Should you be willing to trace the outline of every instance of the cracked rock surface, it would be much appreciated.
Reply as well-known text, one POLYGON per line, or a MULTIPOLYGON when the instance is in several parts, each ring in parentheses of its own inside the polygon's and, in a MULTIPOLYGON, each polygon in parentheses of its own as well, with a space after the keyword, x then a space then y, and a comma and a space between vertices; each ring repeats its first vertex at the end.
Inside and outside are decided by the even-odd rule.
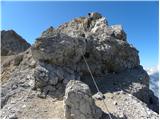
POLYGON ((64 101, 64 105, 65 117, 69 119, 87 119, 100 118, 102 114, 102 113, 101 109, 96 106, 91 94, 90 89, 86 84, 80 81, 72 80, 70 80, 66 87, 64 101))
POLYGON ((158 99, 149 88, 149 76, 140 64, 140 62, 137 49, 127 41, 127 35, 121 25, 109 25, 108 20, 99 13, 96 12, 90 13, 86 16, 77 18, 63 24, 56 28, 50 27, 42 33, 40 37, 36 39, 34 44, 31 46, 19 36, 19 35, 12 31, 1 31, 2 44, 1 65, 1 118, 71 118, 109 118, 108 113, 104 108, 102 101, 97 101, 93 95, 97 93, 89 72, 83 59, 83 54, 86 59, 96 80, 100 90, 106 97, 105 101, 113 118, 158 118, 159 109, 159 104, 158 99))

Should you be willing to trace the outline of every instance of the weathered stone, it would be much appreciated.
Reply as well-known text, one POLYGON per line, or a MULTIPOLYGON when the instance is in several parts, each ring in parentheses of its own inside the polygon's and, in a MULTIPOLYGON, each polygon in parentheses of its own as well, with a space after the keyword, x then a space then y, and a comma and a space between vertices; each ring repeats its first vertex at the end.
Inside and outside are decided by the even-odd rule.
POLYGON ((15 57, 14 61, 14 65, 16 65, 16 66, 20 64, 23 59, 23 55, 19 55, 15 57))
POLYGON ((29 65, 30 67, 34 68, 36 65, 36 61, 33 60, 29 65))
POLYGON ((37 94, 37 97, 44 99, 46 98, 47 94, 43 92, 41 92, 37 94))
POLYGON ((125 41, 126 41, 126 34, 123 30, 122 26, 120 25, 112 25, 111 27, 113 30, 115 38, 125 41))
POLYGON ((49 85, 45 87, 43 91, 44 91, 45 94, 48 94, 50 92, 51 93, 56 91, 56 90, 55 86, 54 86, 49 85))
POLYGON ((49 35, 50 34, 51 36, 54 31, 54 28, 52 26, 50 27, 45 31, 42 33, 42 37, 45 37, 49 35))
POLYGON ((11 116, 10 114, 8 118, 11 119, 18 119, 17 115, 15 114, 11 114, 11 116))
POLYGON ((36 85, 34 86, 41 88, 47 85, 49 78, 48 74, 49 74, 48 70, 45 68, 39 65, 39 66, 36 67, 34 72, 35 82, 36 85))
POLYGON ((102 94, 104 93, 98 92, 94 95, 93 94, 93 98, 100 100, 106 99, 104 98, 106 97, 102 94))
POLYGON ((13 90, 19 87, 18 86, 17 84, 14 84, 11 86, 12 90, 13 90))
POLYGON ((54 76, 52 76, 54 77, 50 79, 49 82, 51 85, 56 85, 58 82, 58 77, 54 76))
MULTIPOLYGON (((65 114, 66 118, 100 118, 102 111, 96 107, 91 95, 90 91, 87 85, 77 80, 84 80, 84 82, 88 84, 93 81, 87 79, 82 79, 90 74, 85 63, 82 54, 85 58, 90 67, 94 77, 106 75, 104 81, 99 80, 101 88, 105 88, 103 92, 124 91, 115 93, 112 101, 118 101, 116 107, 120 105, 118 100, 122 97, 115 99, 114 98, 122 93, 128 92, 147 104, 149 108, 150 108, 158 113, 158 100, 149 89, 149 79, 147 73, 141 68, 138 54, 138 50, 128 43, 125 32, 120 25, 113 26, 109 26, 106 19, 98 13, 91 13, 89 16, 76 18, 56 28, 51 27, 42 33, 41 37, 37 39, 36 43, 30 48, 26 50, 22 50, 18 51, 9 49, 3 49, 3 55, 8 55, 18 53, 17 55, 9 56, 3 56, 2 63, 2 89, 1 96, 2 118, 5 118, 14 111, 18 113, 19 108, 23 111, 21 108, 23 104, 16 102, 14 107, 14 102, 11 100, 32 103, 32 98, 36 98, 37 93, 39 89, 39 97, 44 98, 48 95, 57 98, 62 98, 64 95, 64 90, 67 83, 66 94, 64 101, 65 105, 65 114), (13 111, 7 111, 13 108, 13 111), (24 51, 26 52, 19 53, 19 52, 24 51), (89 80, 89 83, 86 81, 89 80)), ((132 99, 132 95, 123 100, 126 102, 127 106, 124 111, 123 106, 120 107, 118 118, 125 118, 126 116, 129 118, 143 118, 142 116, 148 117, 146 114, 138 112, 144 111, 141 106, 138 111, 135 112, 130 103, 136 103, 135 101, 129 102, 128 99, 132 99), (130 113, 134 113, 133 115, 127 113, 130 105, 130 113)), ((37 109, 36 118, 38 118, 40 114, 38 110, 40 106, 38 104, 37 109)), ((151 114, 151 118, 157 118, 157 114, 151 114)), ((137 109, 140 106, 138 101, 137 105, 137 109)), ((91 90, 95 90, 91 87, 94 85, 90 86, 91 90)), ((13 44, 10 44, 12 49, 13 44)), ((148 111, 149 114, 153 112, 148 111)))
POLYGON ((102 16, 100 13, 96 12, 92 12, 92 14, 91 12, 89 16, 94 20, 101 18, 102 16))
POLYGON ((99 19, 98 19, 95 24, 95 25, 91 30, 92 33, 95 33, 100 31, 106 27, 107 27, 107 22, 105 18, 103 17, 99 19))
POLYGON ((117 118, 133 119, 158 119, 158 114, 153 111, 146 106, 147 105, 132 95, 127 93, 123 94, 125 93, 120 93, 116 96, 115 96, 114 100, 115 100, 113 104, 116 105, 117 110, 112 113, 113 115, 119 117, 117 118), (117 104, 117 101, 119 101, 119 104, 117 104), (129 96, 131 97, 128 97, 129 96))
POLYGON ((27 40, 25 40, 14 31, 13 30, 9 30, 7 31, 3 30, 2 32, 1 30, 1 55, 3 56, 16 54, 24 51, 30 47, 30 44, 25 41, 27 40))
POLYGON ((81 119, 81 118, 85 119, 90 118, 100 118, 102 114, 103 113, 99 111, 101 110, 97 107, 96 106, 93 99, 92 98, 90 90, 88 86, 80 81, 72 80, 70 80, 66 87, 64 100, 65 116, 67 118, 81 119), (98 111, 98 115, 97 113, 98 111))
POLYGON ((73 63, 75 64, 81 59, 82 53, 84 53, 86 47, 85 44, 86 44, 84 40, 79 38, 73 38, 61 33, 56 33, 49 37, 41 38, 37 39, 36 43, 32 46, 32 51, 33 57, 37 60, 42 60, 48 63, 50 63, 60 65, 62 65, 60 66, 73 63))
MULTIPOLYGON (((49 34, 48 33, 48 37, 50 37, 54 35, 56 30, 58 33, 63 33, 74 38, 84 38, 86 42, 86 53, 84 50, 83 54, 88 55, 87 60, 91 68, 92 73, 96 75, 102 74, 102 73, 106 74, 108 72, 119 72, 129 68, 130 69, 135 67, 139 65, 139 59, 138 52, 135 48, 130 46, 131 45, 127 43, 127 40, 126 35, 121 25, 118 25, 108 26, 107 20, 103 17, 100 16, 102 15, 98 15, 100 17, 96 17, 94 18, 96 19, 91 19, 93 15, 97 15, 97 13, 93 13, 88 17, 83 17, 85 18, 80 17, 73 20, 60 26, 56 29, 54 29, 53 35, 49 34), (87 23, 85 22, 87 19, 87 23)), ((83 60, 82 58, 78 63, 77 68, 79 72, 86 73, 90 74, 89 73, 83 60)))

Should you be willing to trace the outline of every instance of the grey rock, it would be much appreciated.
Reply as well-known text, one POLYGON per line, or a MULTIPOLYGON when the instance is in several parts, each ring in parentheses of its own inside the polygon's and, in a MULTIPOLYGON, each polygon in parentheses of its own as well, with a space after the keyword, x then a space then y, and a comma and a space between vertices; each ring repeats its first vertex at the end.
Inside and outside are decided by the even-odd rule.
POLYGON ((90 90, 88 86, 89 85, 84 84, 83 82, 74 80, 70 80, 66 87, 64 101, 65 117, 68 118, 80 119, 95 118, 100 118, 102 114, 101 110, 96 106, 93 99, 92 98, 90 90))
POLYGON ((18 88, 18 85, 16 84, 14 84, 11 86, 13 91, 15 89, 18 88))
MULTIPOLYGON (((103 17, 98 17, 92 20, 92 17, 86 16, 88 17, 83 17, 77 18, 58 27, 57 29, 52 27, 45 31, 45 35, 42 35, 34 46, 32 51, 34 56, 34 48, 36 48, 36 44, 40 42, 40 46, 47 46, 44 41, 48 41, 54 37, 58 39, 63 38, 60 36, 63 36, 68 35, 66 36, 75 39, 73 40, 80 39, 85 39, 85 49, 83 52, 94 76, 98 75, 97 76, 105 74, 114 73, 114 74, 140 67, 139 65, 140 63, 138 54, 138 50, 137 50, 127 42, 127 38, 125 33, 121 25, 117 25, 109 26, 106 19, 103 17), (87 25, 87 23, 89 27, 86 29, 85 28, 87 25)), ((65 85, 66 84, 71 80, 75 78, 75 74, 74 71, 78 72, 80 76, 84 76, 89 74, 89 73, 83 59, 82 60, 82 55, 81 53, 79 57, 75 56, 77 58, 76 62, 71 62, 72 60, 71 61, 66 59, 66 61, 62 62, 64 64, 60 64, 61 62, 53 60, 53 61, 48 58, 42 56, 38 59, 45 61, 50 64, 58 64, 62 65, 66 67, 70 67, 73 72, 72 74, 68 73, 66 69, 62 68, 55 73, 60 73, 60 75, 56 74, 57 75, 59 80, 64 80, 62 81, 65 85), (59 77, 62 76, 61 78, 59 77)), ((132 90, 128 90, 133 94, 134 94, 139 98, 145 102, 149 102, 148 82, 148 78, 146 74, 146 73, 141 72, 144 70, 141 70, 136 72, 132 71, 133 76, 138 73, 139 74, 146 76, 140 79, 143 81, 143 85, 134 83, 134 89, 132 86, 132 90)), ((126 82, 123 82, 123 86, 125 86, 126 82)), ((37 46, 37 51, 41 51, 40 50, 37 46)), ((54 56, 55 58, 55 54, 51 55, 50 53, 50 56, 54 56)), ((42 51, 46 49, 42 47, 42 51)), ((48 71, 57 71, 55 70, 51 70, 51 69, 48 71)), ((56 41, 56 39, 52 40, 56 41)), ((54 68, 56 67, 52 67, 50 68, 54 68)), ((118 87, 117 90, 119 89, 118 87)))
POLYGON ((36 67, 36 61, 32 60, 34 61, 30 61, 32 62, 28 65, 33 68, 36 67))
POLYGON ((76 63, 80 60, 82 53, 84 53, 86 47, 85 46, 85 41, 83 39, 79 38, 73 38, 61 33, 56 33, 52 35, 53 36, 42 38, 42 37, 37 39, 36 43, 32 46, 32 51, 33 57, 37 60, 41 60, 45 61, 49 63, 60 65, 65 65, 73 63, 75 64, 76 63))
POLYGON ((92 12, 93 13, 90 13, 89 17, 90 17, 94 20, 99 19, 103 16, 99 13, 97 12, 92 12))
POLYGON ((96 100, 101 100, 105 99, 105 96, 102 94, 104 93, 98 92, 94 95, 93 94, 93 98, 98 99, 96 100))
MULTIPOLYGON (((37 62, 37 67, 36 67, 34 72, 35 84, 35 89, 36 89, 40 88, 42 93, 43 92, 46 91, 46 87, 49 86, 54 86, 58 89, 63 87, 63 85, 65 85, 71 80, 75 79, 75 75, 73 70, 66 67, 62 67, 58 65, 50 64, 49 64, 45 62, 39 62, 38 64, 37 62)), ((54 94, 54 90, 49 90, 50 93, 54 94)), ((76 74, 77 76, 79 75, 77 74, 76 74)), ((45 93, 46 95, 46 92, 45 93)))
POLYGON ((35 82, 36 85, 34 86, 42 88, 43 87, 47 85, 49 78, 49 74, 48 76, 49 72, 46 68, 45 68, 39 65, 39 66, 36 67, 34 72, 35 82))
POLYGON ((51 36, 54 31, 54 28, 52 26, 47 29, 47 30, 43 32, 41 36, 44 37, 48 36, 50 34, 51 36))
MULTIPOLYGON (((76 69, 77 71, 82 73, 85 74, 89 74, 83 59, 81 59, 82 57, 82 52, 86 57, 87 61, 89 64, 91 68, 92 73, 95 75, 99 75, 106 74, 112 72, 119 72, 127 69, 131 69, 137 67, 140 63, 139 59, 138 52, 135 48, 130 46, 130 44, 128 44, 126 35, 121 25, 118 25, 108 26, 107 20, 98 13, 91 13, 90 16, 77 18, 60 26, 57 29, 49 28, 48 32, 46 29, 45 34, 45 38, 43 35, 38 39, 33 48, 33 55, 35 54, 35 59, 38 54, 38 53, 42 53, 41 57, 37 57, 38 58, 44 60, 48 59, 47 60, 56 64, 71 66, 72 69, 76 69), (59 42, 55 42, 57 38, 61 40, 58 41, 63 41, 61 36, 65 37, 67 42, 70 41, 67 45, 69 45, 66 49, 62 47, 58 47, 57 53, 58 52, 60 48, 61 50, 62 51, 56 54, 56 52, 52 51, 52 54, 46 54, 44 57, 44 53, 41 52, 40 48, 36 47, 36 45, 41 46, 47 43, 55 45, 59 46, 59 42), (82 41, 78 39, 82 39, 86 41, 81 43, 84 43, 79 46, 72 41, 73 38, 77 41, 82 41), (74 45, 74 43, 79 52, 75 52, 74 51, 74 50, 70 53, 67 51, 71 51, 70 46, 74 45), (67 54, 67 57, 72 58, 72 60, 68 59, 62 60, 65 56, 62 57, 61 53, 62 54, 67 54), (74 57, 69 56, 74 52, 74 56, 74 57), (62 49, 66 51, 67 53, 63 53, 62 49), (51 56, 54 56, 54 62, 51 57, 51 56), (62 58, 56 61, 59 57, 62 58), (52 43, 49 43, 49 41, 52 41, 52 43), (39 52, 34 52, 35 51, 39 51, 39 52), (55 38, 52 37, 55 36, 55 38), (71 38, 68 37, 70 36, 71 38), (69 38, 70 40, 67 39, 69 38), (48 56, 50 57, 45 57, 48 56)), ((56 48, 52 46, 52 48, 47 47, 48 50, 51 49, 55 50, 53 49, 56 48)), ((43 48, 44 50, 47 48, 43 48)))
POLYGON ((50 80, 49 81, 51 85, 56 85, 58 82, 58 77, 55 77, 50 80))
POLYGON ((2 32, 1 30, 1 55, 3 56, 16 54, 24 51, 30 47, 30 44, 25 41, 27 40, 25 40, 19 35, 14 31, 13 30, 9 30, 7 31, 3 30, 2 32))
POLYGON ((63 82, 63 84, 67 85, 67 83, 71 80, 67 79, 64 79, 63 82))
POLYGON ((116 38, 121 40, 126 41, 126 34, 123 30, 122 26, 120 25, 112 25, 111 28, 113 29, 113 33, 116 38))
POLYGON ((26 108, 26 107, 25 103, 22 107, 22 108, 26 108))
POLYGON ((10 100, 12 101, 9 103, 14 104, 17 102, 12 100, 10 100))
MULTIPOLYGON (((12 112, 7 110, 13 108, 18 110, 23 106, 18 103, 13 107, 9 100, 26 102, 28 98, 30 100, 36 96, 39 89, 39 96, 45 99, 48 94, 55 97, 59 96, 63 98, 65 86, 66 88, 65 97, 64 101, 65 105, 65 114, 66 118, 100 118, 102 113, 101 109, 97 108, 92 98, 90 90, 88 86, 80 81, 81 80, 87 81, 91 82, 90 78, 86 80, 82 79, 90 74, 82 57, 83 54, 90 67, 94 77, 106 75, 105 81, 99 81, 101 85, 105 87, 105 91, 125 91, 113 95, 115 97, 126 92, 132 94, 124 100, 127 105, 137 103, 135 108, 139 111, 133 112, 134 111, 131 106, 131 111, 127 111, 128 108, 125 108, 127 112, 123 111, 123 106, 115 105, 121 108, 118 112, 119 116, 117 117, 125 118, 126 115, 129 118, 135 118, 134 116, 141 118, 144 116, 150 118, 144 112, 140 113, 142 110, 137 108, 140 102, 135 102, 134 100, 130 102, 127 100, 132 99, 132 95, 136 96, 139 99, 147 104, 146 108, 148 107, 157 112, 158 112, 158 100, 149 89, 149 79, 147 74, 140 65, 140 62, 138 54, 138 50, 127 42, 127 38, 122 26, 119 25, 109 26, 107 19, 98 13, 92 13, 88 16, 80 17, 72 20, 56 28, 51 27, 42 33, 42 36, 36 40, 35 44, 30 48, 27 47, 23 49, 25 45, 20 47, 18 42, 12 42, 15 44, 11 44, 12 39, 7 37, 10 33, 14 34, 12 38, 15 38, 16 34, 12 31, 3 37, 2 39, 4 49, 2 49, 2 55, 6 55, 2 64, 2 90, 1 94, 2 98, 2 102, 1 106, 2 110, 2 118, 12 112), (25 96, 31 91, 33 93, 31 97, 25 96), (8 43, 4 43, 4 38, 10 39, 8 43), (24 94, 26 99, 20 100, 22 99, 24 94), (109 87, 114 83, 115 83, 113 87, 109 87), (13 55, 17 53, 20 54, 13 55), (129 113, 134 113, 133 115, 129 113)), ((152 116, 156 116, 150 110, 148 113, 152 116)), ((95 90, 91 87, 94 85, 90 86, 91 90, 95 90)), ((39 114, 35 117, 38 118, 39 114)))
POLYGON ((44 90, 45 94, 49 93, 50 91, 51 93, 56 91, 56 90, 55 86, 54 86, 49 85, 45 87, 44 90))
POLYGON ((17 115, 15 114, 11 114, 11 116, 10 114, 8 118, 11 119, 18 119, 17 115))
POLYGON ((118 109, 117 110, 117 111, 113 113, 114 116, 118 116, 119 118, 134 119, 158 119, 158 114, 153 111, 147 107, 147 105, 132 95, 131 94, 129 95, 126 93, 127 94, 121 93, 116 97, 120 99, 118 100, 120 103, 121 104, 117 104, 116 107, 116 108, 120 108, 118 109), (117 97, 120 96, 122 97, 117 97), (131 97, 128 97, 129 96, 131 97))
POLYGON ((47 94, 43 92, 42 92, 38 94, 37 93, 37 97, 44 99, 46 98, 47 94))
POLYGON ((14 61, 14 65, 16 65, 16 66, 20 64, 23 59, 23 55, 19 55, 15 57, 14 61))

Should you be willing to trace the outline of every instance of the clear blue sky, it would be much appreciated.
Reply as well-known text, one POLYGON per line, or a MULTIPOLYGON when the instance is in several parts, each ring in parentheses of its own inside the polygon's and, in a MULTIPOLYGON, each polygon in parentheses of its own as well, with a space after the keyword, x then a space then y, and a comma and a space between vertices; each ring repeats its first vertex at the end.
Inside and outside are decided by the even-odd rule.
POLYGON ((140 52, 139 53, 141 64, 147 67, 154 66, 158 64, 158 25, 159 25, 158 20, 158 2, 35 2, 2 2, 2 23, 1 28, 6 30, 13 29, 30 43, 34 43, 35 39, 40 36, 42 32, 50 26, 56 27, 59 25, 76 17, 83 16, 87 15, 88 12, 95 11, 99 12, 108 19, 109 25, 118 24, 122 24, 127 34, 128 39, 129 43, 133 44, 140 52))

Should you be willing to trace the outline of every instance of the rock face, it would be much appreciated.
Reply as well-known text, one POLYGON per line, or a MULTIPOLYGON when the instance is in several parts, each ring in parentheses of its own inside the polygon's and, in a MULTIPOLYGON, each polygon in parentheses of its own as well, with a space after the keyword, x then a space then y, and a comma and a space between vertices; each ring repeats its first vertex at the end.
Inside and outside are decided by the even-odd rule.
POLYGON ((45 61, 46 61, 53 64, 61 65, 73 64, 77 63, 80 59, 82 55, 82 53, 85 49, 86 48, 84 40, 79 38, 76 39, 68 36, 64 34, 56 33, 55 33, 50 37, 41 38, 37 39, 37 40, 35 44, 32 48, 33 57, 38 60, 45 61))
POLYGON ((47 30, 42 33, 42 37, 38 39, 32 48, 33 54, 36 58, 50 61, 55 64, 66 65, 66 64, 76 71, 80 72, 84 74, 88 74, 85 64, 82 58, 83 53, 86 57, 88 62, 91 67, 91 71, 96 75, 100 75, 112 72, 119 72, 126 69, 130 69, 139 66, 139 60, 138 51, 128 43, 126 39, 126 35, 124 31, 120 25, 109 26, 106 21, 104 17, 97 13, 91 13, 90 16, 77 18, 55 29, 51 27, 47 30), (47 46, 50 45, 51 47, 47 46), (75 65, 76 62, 76 67, 75 65))
POLYGON ((96 107, 89 88, 88 85, 84 84, 83 82, 74 80, 70 80, 66 87, 64 101, 64 105, 65 117, 69 119, 87 119, 100 118, 102 114, 102 112, 100 108, 96 107))
POLYGON ((27 40, 25 40, 14 31, 13 30, 9 30, 7 31, 3 30, 2 32, 1 30, 1 55, 3 56, 16 54, 24 51, 30 47, 30 44, 25 41, 27 40))
MULTIPOLYGON (((126 93, 130 94, 134 96, 143 102, 147 104, 149 108, 158 113, 159 111, 159 102, 158 98, 154 96, 153 92, 149 89, 149 76, 148 76, 146 71, 143 70, 143 67, 140 66, 133 69, 129 69, 115 74, 111 73, 104 76, 96 77, 95 78, 99 87, 100 91, 104 93, 108 93, 109 92, 115 94, 113 93, 119 92, 118 94, 122 92, 122 93, 126 93)), ((97 93, 97 91, 94 85, 90 76, 82 76, 81 79, 84 82, 90 87, 91 91, 93 94, 97 93)), ((117 97, 115 100, 118 99, 117 97)))
MULTIPOLYGON (((15 56, 11 56, 11 58, 7 60, 7 58, 5 62, 3 62, 1 69, 2 67, 1 80, 1 101, 1 108, 7 104, 9 100, 10 102, 14 97, 15 96, 21 93, 21 94, 26 92, 33 88, 35 83, 34 82, 34 76, 33 76, 35 64, 34 66, 33 63, 34 61, 36 65, 36 62, 32 59, 31 55, 31 51, 29 49, 23 53, 21 53, 15 56), (32 67, 31 65, 32 62, 32 67)), ((20 96, 17 98, 16 98, 17 100, 20 96)))
POLYGON ((64 88, 64 86, 70 81, 68 80, 76 79, 80 79, 78 75, 77 77, 75 72, 74 72, 68 68, 64 67, 60 67, 56 65, 47 64, 43 62, 39 62, 35 68, 33 77, 34 75, 35 84, 34 88, 36 89, 40 89, 42 95, 43 93, 46 97, 47 94, 54 94, 55 91, 62 87, 64 88))
MULTIPOLYGON (((66 118, 104 118, 100 109, 96 107, 92 95, 98 91, 94 91, 94 86, 89 73, 83 58, 84 56, 91 69, 91 71, 96 79, 102 93, 104 93, 120 91, 127 92, 133 95, 148 105, 147 106, 158 113, 158 100, 149 89, 149 79, 148 75, 140 64, 138 52, 134 47, 127 42, 127 36, 121 25, 116 25, 110 26, 105 18, 100 13, 89 13, 88 16, 76 18, 56 28, 51 27, 43 32, 41 36, 37 38, 35 44, 28 49, 29 45, 25 42, 13 31, 2 31, 2 54, 2 58, 1 69, 2 67, 1 76, 2 90, 1 94, 2 98, 2 105, 1 103, 2 113, 1 118, 19 118, 20 113, 29 114, 26 116, 35 116, 32 114, 36 114, 36 118, 40 115, 43 119, 46 114, 40 110, 44 107, 37 106, 37 99, 44 101, 40 98, 46 98, 48 102, 45 101, 48 105, 53 103, 52 98, 57 100, 62 99, 65 93, 64 104, 65 102, 65 114, 66 118), (23 109, 23 104, 28 105, 28 101, 34 110, 36 108, 36 113, 26 113, 23 109), (99 77, 104 77, 104 80, 100 80, 99 77), (35 108, 32 105, 34 102, 35 108), (50 97, 51 101, 47 99, 50 97)), ((129 114, 125 114, 130 118, 134 117, 129 114)), ((62 104, 60 108, 64 108, 62 104)), ((121 109, 121 111, 125 111, 126 110, 121 109)), ((139 113, 136 111, 135 115, 139 113)))

